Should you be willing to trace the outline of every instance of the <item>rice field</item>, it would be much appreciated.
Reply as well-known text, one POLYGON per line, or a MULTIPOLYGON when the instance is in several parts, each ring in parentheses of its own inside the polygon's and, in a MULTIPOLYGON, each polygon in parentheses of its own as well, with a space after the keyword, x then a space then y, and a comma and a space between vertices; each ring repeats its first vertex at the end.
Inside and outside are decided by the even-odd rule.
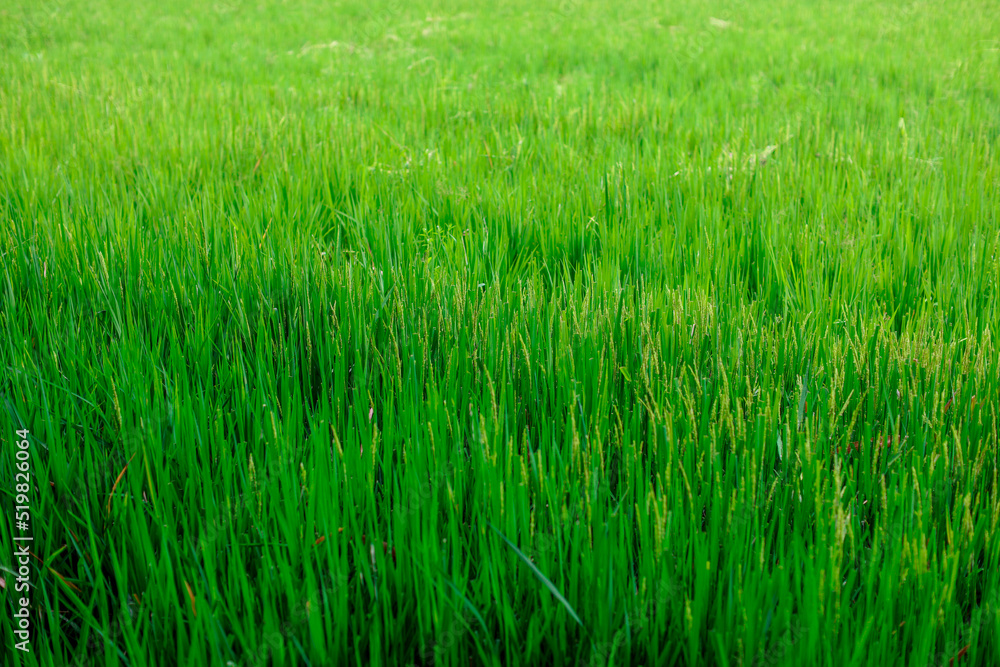
POLYGON ((0 1, 0 629, 5 665, 91 665, 655 665, 749 667, 786 665, 963 667, 1000 664, 1000 501, 998 440, 1000 272, 1000 14, 992 2, 847 2, 510 0, 226 1, 0 1))

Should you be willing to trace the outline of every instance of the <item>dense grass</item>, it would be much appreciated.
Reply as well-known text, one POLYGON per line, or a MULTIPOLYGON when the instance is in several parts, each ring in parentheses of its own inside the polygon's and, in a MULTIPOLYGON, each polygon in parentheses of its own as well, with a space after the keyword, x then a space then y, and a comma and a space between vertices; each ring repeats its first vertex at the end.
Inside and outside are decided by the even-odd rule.
MULTIPOLYGON (((32 655, 14 651, 12 586, 3 587, 2 641, 11 665, 400 664, 933 665, 1000 664, 1000 498, 997 478, 1000 293, 1000 16, 988 2, 888 3, 417 2, 80 2, 5 3, 0 10, 0 463, 4 515, 13 518, 15 429, 29 428, 33 484, 32 655)), ((2 577, 13 569, 13 519, 0 522, 2 577)))

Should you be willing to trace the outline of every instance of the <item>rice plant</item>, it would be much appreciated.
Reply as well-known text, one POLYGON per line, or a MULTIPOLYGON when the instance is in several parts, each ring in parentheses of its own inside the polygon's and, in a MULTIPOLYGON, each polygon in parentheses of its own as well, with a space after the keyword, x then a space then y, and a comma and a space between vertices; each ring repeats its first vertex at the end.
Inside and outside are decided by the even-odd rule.
POLYGON ((317 2, 46 0, 0 5, 0 507, 3 664, 18 665, 830 665, 1000 665, 1000 503, 998 441, 1000 282, 1000 15, 989 2, 663 2, 396 0, 317 2))

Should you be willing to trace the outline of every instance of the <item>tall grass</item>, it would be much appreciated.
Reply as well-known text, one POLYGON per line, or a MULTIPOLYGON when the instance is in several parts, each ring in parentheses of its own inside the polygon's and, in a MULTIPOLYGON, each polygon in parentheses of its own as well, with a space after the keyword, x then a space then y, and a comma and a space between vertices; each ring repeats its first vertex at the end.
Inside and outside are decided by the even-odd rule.
MULTIPOLYGON (((1000 17, 985 3, 688 3, 507 2, 329 3, 66 2, 0 8, 0 467, 4 512, 12 516, 15 429, 29 428, 33 484, 32 655, 15 651, 11 624, 0 624, 10 664, 410 664, 927 665, 1000 663, 1000 559, 998 471, 1000 212, 1000 17)), ((12 581, 13 523, 3 521, 0 576, 12 581)), ((3 586, 4 610, 16 605, 11 585, 3 586)))

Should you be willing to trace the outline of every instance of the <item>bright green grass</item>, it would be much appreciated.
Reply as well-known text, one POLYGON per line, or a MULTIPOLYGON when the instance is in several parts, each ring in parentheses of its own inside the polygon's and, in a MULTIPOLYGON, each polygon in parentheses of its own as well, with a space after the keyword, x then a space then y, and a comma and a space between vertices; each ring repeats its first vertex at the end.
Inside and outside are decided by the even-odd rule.
POLYGON ((34 653, 14 652, 12 574, 1 592, 4 664, 195 665, 401 664, 934 665, 1000 664, 1000 489, 997 482, 1000 296, 1000 14, 992 2, 865 3, 437 2, 17 2, 0 3, 0 472, 2 480, 1 566, 13 569, 15 429, 31 429, 34 653))

